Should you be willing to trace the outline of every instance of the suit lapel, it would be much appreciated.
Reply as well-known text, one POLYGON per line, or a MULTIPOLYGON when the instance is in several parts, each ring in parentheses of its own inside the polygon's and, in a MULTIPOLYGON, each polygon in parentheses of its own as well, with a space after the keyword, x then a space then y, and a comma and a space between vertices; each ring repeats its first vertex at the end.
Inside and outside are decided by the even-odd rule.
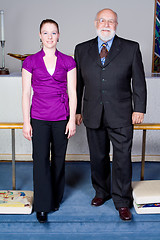
POLYGON ((97 38, 93 39, 92 43, 91 41, 90 47, 88 51, 89 54, 96 63, 97 61, 97 64, 101 66, 102 65, 101 62, 98 49, 98 40, 97 39, 99 38, 95 37, 97 38))
POLYGON ((120 38, 116 35, 115 35, 112 45, 107 57, 104 65, 102 65, 99 54, 98 47, 98 42, 97 37, 91 42, 90 47, 88 51, 89 55, 91 56, 94 61, 96 61, 99 66, 104 67, 108 65, 120 52, 122 48, 122 46, 120 38))
POLYGON ((116 35, 114 39, 110 50, 108 54, 105 62, 104 67, 108 65, 120 52, 122 48, 122 46, 120 38, 116 35))

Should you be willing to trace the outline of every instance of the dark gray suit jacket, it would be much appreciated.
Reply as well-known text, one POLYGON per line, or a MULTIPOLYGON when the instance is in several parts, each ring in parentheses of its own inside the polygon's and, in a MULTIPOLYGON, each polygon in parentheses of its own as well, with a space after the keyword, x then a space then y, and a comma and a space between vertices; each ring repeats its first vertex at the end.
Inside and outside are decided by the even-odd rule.
POLYGON ((93 128, 98 128, 100 124, 102 112, 104 108, 104 113, 108 123, 109 127, 114 128, 124 127, 132 124, 132 111, 146 113, 146 85, 143 65, 138 43, 115 36, 110 50, 104 65, 101 64, 98 48, 97 38, 78 44, 75 49, 75 59, 77 66, 77 96, 78 100, 77 113, 81 114, 82 100, 83 96, 83 120, 86 127, 93 128))

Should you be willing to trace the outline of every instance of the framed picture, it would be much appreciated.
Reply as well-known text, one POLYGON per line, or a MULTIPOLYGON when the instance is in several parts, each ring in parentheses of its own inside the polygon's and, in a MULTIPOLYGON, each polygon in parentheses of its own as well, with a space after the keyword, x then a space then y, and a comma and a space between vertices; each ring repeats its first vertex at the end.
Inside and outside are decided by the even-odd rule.
POLYGON ((160 73, 160 0, 155 0, 155 7, 154 22, 154 26, 153 43, 153 49, 152 66, 152 72, 153 74, 157 74, 160 73))

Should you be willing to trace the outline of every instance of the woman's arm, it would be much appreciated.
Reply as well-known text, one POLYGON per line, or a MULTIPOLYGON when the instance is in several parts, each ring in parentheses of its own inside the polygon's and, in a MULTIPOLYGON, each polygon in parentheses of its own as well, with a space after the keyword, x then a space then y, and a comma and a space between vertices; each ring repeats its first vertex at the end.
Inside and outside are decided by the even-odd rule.
POLYGON ((22 103, 23 121, 24 125, 23 126, 23 136, 30 141, 32 136, 32 128, 30 122, 30 110, 31 92, 31 80, 32 74, 26 70, 24 69, 22 69, 22 103))
POLYGON ((66 131, 65 134, 69 133, 68 134, 68 138, 72 137, 76 132, 76 128, 75 119, 77 104, 76 87, 76 68, 73 69, 67 73, 67 77, 68 91, 69 101, 70 117, 68 123, 66 127, 66 131))

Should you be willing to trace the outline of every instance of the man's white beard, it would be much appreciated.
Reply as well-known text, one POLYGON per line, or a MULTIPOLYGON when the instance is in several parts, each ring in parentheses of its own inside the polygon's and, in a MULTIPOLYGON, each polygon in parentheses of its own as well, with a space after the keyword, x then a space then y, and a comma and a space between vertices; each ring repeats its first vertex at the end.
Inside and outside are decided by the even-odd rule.
POLYGON ((116 32, 113 30, 108 28, 104 28, 99 30, 97 28, 96 30, 97 34, 102 41, 106 42, 110 40, 114 37, 116 32), (111 32, 107 32, 105 35, 103 32, 103 34, 100 32, 104 30, 108 30, 111 32))

